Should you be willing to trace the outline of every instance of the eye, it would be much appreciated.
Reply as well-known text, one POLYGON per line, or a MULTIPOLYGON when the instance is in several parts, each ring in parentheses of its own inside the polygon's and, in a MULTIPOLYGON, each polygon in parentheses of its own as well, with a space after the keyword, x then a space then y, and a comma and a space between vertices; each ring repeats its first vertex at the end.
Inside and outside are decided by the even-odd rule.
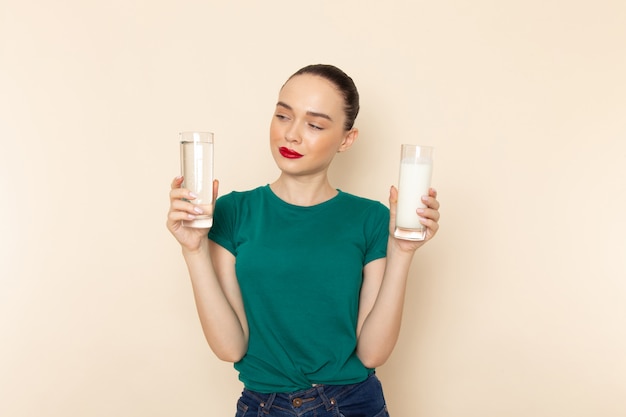
POLYGON ((325 129, 324 128, 320 126, 315 124, 309 123, 309 125, 312 129, 321 131, 321 130, 325 129))
POLYGON ((278 113, 274 115, 276 116, 275 117, 279 120, 284 121, 284 120, 288 120, 288 117, 287 116, 283 114, 278 113))

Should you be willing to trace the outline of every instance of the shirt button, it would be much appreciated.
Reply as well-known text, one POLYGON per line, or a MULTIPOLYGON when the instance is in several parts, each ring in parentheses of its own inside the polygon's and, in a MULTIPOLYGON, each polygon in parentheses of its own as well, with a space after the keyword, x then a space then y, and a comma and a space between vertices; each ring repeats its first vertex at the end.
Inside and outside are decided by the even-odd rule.
POLYGON ((294 407, 300 407, 302 405, 303 401, 301 398, 296 398, 292 400, 292 403, 294 407))

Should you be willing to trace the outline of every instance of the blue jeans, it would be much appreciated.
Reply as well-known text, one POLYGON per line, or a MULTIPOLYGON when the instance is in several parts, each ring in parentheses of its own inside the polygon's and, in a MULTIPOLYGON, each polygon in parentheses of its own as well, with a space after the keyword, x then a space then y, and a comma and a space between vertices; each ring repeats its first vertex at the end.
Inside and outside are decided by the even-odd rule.
POLYGON ((235 417, 370 417, 389 417, 383 393, 381 383, 373 372, 366 380, 360 383, 347 385, 317 385, 309 389, 288 393, 282 393, 264 394, 244 389, 240 398, 237 403, 237 412, 235 417))

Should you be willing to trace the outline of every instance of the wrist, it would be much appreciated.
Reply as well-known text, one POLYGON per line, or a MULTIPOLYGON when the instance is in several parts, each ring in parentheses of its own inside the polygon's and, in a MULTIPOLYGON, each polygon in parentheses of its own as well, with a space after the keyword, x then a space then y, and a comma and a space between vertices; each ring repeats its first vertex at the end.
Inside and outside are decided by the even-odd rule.
POLYGON ((206 237, 202 239, 197 247, 190 247, 182 246, 181 252, 185 258, 191 258, 199 256, 206 256, 208 253, 208 239, 206 237))

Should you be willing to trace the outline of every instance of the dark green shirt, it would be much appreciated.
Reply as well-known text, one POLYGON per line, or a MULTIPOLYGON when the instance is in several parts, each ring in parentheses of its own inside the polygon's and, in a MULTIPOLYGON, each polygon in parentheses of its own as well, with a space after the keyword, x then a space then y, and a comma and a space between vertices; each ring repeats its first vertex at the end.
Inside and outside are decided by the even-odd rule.
POLYGON ((358 307, 363 268, 367 263, 386 256, 390 212, 383 204, 339 191, 337 196, 323 203, 309 207, 291 205, 278 198, 267 185, 245 192, 233 192, 218 199, 209 238, 231 252, 236 258, 236 272, 241 290, 250 332, 248 351, 241 361, 234 365, 247 389, 264 393, 293 391, 308 388, 313 384, 350 384, 363 381, 371 371, 363 365, 355 354, 358 307))

